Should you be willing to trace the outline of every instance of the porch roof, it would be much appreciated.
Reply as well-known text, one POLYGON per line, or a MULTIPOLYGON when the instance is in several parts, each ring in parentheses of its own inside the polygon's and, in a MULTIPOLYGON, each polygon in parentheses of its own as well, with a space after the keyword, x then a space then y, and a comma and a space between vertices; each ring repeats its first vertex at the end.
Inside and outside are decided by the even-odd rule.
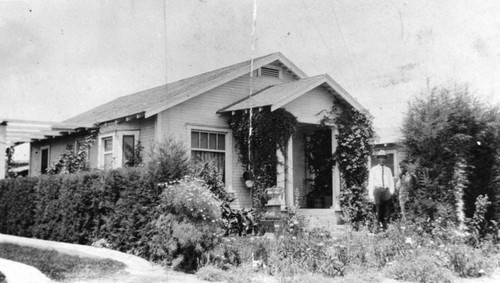
POLYGON ((66 123, 62 122, 36 121, 16 119, 0 118, 0 127, 2 127, 2 131, 0 131, 0 141, 4 143, 4 145, 8 146, 54 137, 61 136, 91 128, 94 126, 92 125, 86 124, 66 123))
POLYGON ((219 110, 218 113, 229 112, 267 106, 271 106, 271 111, 278 109, 308 92, 317 87, 322 86, 334 96, 345 101, 361 112, 366 114, 370 117, 372 117, 368 110, 364 107, 346 91, 339 85, 327 74, 326 74, 316 76, 302 79, 269 87, 248 97, 219 110))

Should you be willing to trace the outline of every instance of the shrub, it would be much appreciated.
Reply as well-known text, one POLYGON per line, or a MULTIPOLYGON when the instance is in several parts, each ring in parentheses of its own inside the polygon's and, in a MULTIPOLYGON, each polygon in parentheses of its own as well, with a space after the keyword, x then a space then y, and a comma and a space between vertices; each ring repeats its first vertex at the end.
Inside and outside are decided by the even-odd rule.
POLYGON ((185 270, 196 270, 202 255, 213 248, 218 240, 220 216, 219 201, 210 191, 203 181, 192 178, 187 178, 180 181, 167 184, 161 196, 161 202, 156 211, 156 218, 150 222, 149 228, 150 232, 148 236, 150 239, 150 259, 168 264, 172 264, 174 268, 185 270))
POLYGON ((171 137, 170 137, 163 140, 162 142, 154 144, 151 148, 147 165, 146 163, 147 170, 157 182, 167 182, 180 179, 189 174, 190 165, 186 147, 185 146, 182 141, 177 140, 171 137))
POLYGON ((199 178, 204 181, 210 190, 219 200, 227 202, 231 202, 234 200, 234 196, 226 191, 224 182, 223 181, 223 175, 217 171, 217 169, 213 162, 195 162, 192 167, 192 175, 199 178))
POLYGON ((35 190, 35 186, 38 181, 38 178, 18 178, 14 179, 10 179, 0 180, 0 233, 16 235, 27 237, 32 237, 32 227, 34 223, 35 215, 35 208, 37 200, 37 195, 35 190))
POLYGON ((148 233, 147 226, 155 216, 153 208, 159 204, 161 189, 156 184, 150 175, 141 168, 122 168, 124 169, 113 170, 102 173, 101 185, 98 194, 102 196, 99 198, 98 207, 101 216, 98 227, 99 231, 95 237, 107 239, 113 248, 125 252, 148 258, 149 253, 147 233, 148 233))
MULTIPOLYGON (((419 182, 416 187, 416 206, 429 217, 435 218, 439 212, 435 209, 437 204, 446 204, 453 208, 461 208, 460 200, 463 192, 463 206, 466 217, 472 217, 475 209, 474 205, 477 196, 486 194, 494 205, 486 214, 486 220, 492 219, 494 210, 498 204, 498 187, 494 184, 498 177, 498 164, 500 149, 500 133, 497 129, 500 125, 500 107, 484 104, 479 101, 470 93, 466 87, 454 87, 453 89, 435 88, 429 93, 414 99, 410 104, 402 127, 404 149, 410 159, 415 159, 417 166, 417 171, 420 180, 427 178, 425 183, 419 182)), ((446 213, 451 210, 441 210, 446 213)), ((460 214, 455 219, 462 218, 460 214)))

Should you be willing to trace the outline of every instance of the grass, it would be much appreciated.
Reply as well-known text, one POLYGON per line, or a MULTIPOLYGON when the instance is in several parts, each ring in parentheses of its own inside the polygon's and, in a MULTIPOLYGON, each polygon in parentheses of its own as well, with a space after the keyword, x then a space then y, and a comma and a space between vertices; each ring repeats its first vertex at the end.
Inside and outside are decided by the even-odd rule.
POLYGON ((76 256, 60 253, 54 250, 49 250, 23 246, 9 243, 0 243, 0 257, 6 259, 23 263, 35 267, 51 279, 58 281, 67 281, 73 279, 94 279, 116 274, 124 270, 126 264, 109 259, 100 259, 76 256))

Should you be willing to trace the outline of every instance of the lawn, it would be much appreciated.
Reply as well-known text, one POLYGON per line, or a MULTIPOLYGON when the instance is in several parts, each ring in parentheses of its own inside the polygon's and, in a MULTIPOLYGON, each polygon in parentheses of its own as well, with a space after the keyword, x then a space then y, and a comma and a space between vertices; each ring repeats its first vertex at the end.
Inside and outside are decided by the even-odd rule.
POLYGON ((109 259, 102 259, 74 256, 61 253, 54 250, 42 249, 24 246, 8 243, 0 243, 0 257, 6 259, 26 264, 34 267, 38 269, 48 277, 53 280, 60 281, 70 281, 73 279, 83 280, 92 279, 115 275, 123 272, 126 266, 123 263, 109 259))

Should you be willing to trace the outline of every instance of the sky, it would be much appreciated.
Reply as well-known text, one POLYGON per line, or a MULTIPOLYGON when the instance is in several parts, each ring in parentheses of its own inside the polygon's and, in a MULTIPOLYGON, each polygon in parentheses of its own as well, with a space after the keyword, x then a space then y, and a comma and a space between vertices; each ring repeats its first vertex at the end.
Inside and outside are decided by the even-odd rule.
POLYGON ((374 115, 374 125, 381 140, 396 139, 409 100, 432 87, 465 84, 487 103, 500 103, 500 1, 476 1, 318 0, 257 0, 256 29, 252 38, 253 6, 255 0, 184 0, 46 1, 0 0, 0 117, 48 121, 61 121, 121 96, 150 88, 274 52, 280 52, 310 76, 327 73, 374 115))

